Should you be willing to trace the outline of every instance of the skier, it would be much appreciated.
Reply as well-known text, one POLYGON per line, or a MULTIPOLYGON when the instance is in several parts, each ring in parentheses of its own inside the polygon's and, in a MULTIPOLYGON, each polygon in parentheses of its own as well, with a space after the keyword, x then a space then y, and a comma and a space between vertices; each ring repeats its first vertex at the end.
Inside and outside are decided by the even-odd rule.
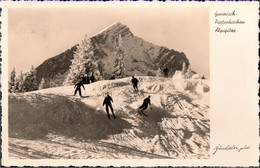
POLYGON ((90 79, 88 75, 86 77, 86 84, 90 84, 90 79))
POLYGON ((164 75, 164 77, 168 78, 168 74, 169 70, 166 66, 164 70, 163 69, 164 75))
MULTIPOLYGON (((145 116, 149 116, 142 111, 146 109, 147 109, 149 103, 151 107, 151 105, 150 94, 148 97, 144 99, 143 104, 139 107, 138 111, 141 115, 144 114, 145 116)), ((152 110, 152 107, 151 108, 152 110)))
POLYGON ((91 83, 94 83, 95 82, 95 78, 93 74, 92 74, 90 78, 91 83))
POLYGON ((76 89, 74 93, 74 97, 77 93, 78 90, 79 92, 80 97, 82 97, 81 92, 81 85, 84 89, 85 90, 84 86, 82 81, 78 82, 76 85, 75 83, 74 90, 76 86, 76 89))
POLYGON ((201 79, 205 79, 205 78, 204 74, 201 79))
POLYGON ((86 84, 87 83, 85 75, 84 74, 81 78, 81 81, 84 83, 82 84, 86 84))
POLYGON ((107 95, 104 100, 103 103, 103 107, 106 103, 106 110, 108 117, 108 119, 110 119, 109 110, 108 106, 109 107, 110 107, 111 110, 114 118, 116 118, 115 114, 114 116, 113 108, 111 102, 112 101, 113 102, 112 96, 111 98, 109 95, 109 93, 107 93, 107 95))
POLYGON ((115 79, 115 75, 112 75, 110 79, 110 80, 114 80, 115 79))
POLYGON ((138 84, 139 80, 133 76, 132 77, 132 81, 131 79, 133 86, 134 90, 137 91, 138 91, 138 84))

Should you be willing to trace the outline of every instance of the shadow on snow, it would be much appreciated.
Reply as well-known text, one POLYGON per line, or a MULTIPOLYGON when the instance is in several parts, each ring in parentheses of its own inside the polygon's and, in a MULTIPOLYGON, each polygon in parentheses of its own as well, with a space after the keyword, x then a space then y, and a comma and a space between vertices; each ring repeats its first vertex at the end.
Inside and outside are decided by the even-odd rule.
POLYGON ((44 95, 36 94, 31 97, 21 96, 20 97, 12 96, 9 97, 9 137, 28 139, 38 139, 43 138, 49 133, 53 133, 76 137, 84 140, 93 139, 97 140, 102 139, 106 139, 109 135, 122 133, 123 129, 130 128, 131 124, 117 116, 117 118, 115 119, 108 120, 106 113, 102 112, 98 112, 93 108, 83 103, 78 99, 73 100, 63 96, 51 95, 44 95))

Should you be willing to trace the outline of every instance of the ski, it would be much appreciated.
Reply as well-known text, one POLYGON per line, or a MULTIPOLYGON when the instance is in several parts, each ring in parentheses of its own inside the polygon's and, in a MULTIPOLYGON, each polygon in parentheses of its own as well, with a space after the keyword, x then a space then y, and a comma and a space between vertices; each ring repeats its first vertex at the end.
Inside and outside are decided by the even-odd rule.
POLYGON ((143 110, 138 109, 139 114, 146 116, 149 116, 143 112, 143 110))

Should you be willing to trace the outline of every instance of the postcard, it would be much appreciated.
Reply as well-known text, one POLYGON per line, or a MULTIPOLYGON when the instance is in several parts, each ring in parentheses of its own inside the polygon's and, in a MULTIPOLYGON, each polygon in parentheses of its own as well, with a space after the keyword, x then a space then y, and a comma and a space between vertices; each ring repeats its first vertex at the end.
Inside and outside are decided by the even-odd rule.
POLYGON ((143 1, 133 2, 113 2, 1 2, 1 42, 2 142, 2 166, 9 166, 156 166, 258 166, 259 153, 258 60, 258 17, 259 11, 257 2, 147 2, 143 1))

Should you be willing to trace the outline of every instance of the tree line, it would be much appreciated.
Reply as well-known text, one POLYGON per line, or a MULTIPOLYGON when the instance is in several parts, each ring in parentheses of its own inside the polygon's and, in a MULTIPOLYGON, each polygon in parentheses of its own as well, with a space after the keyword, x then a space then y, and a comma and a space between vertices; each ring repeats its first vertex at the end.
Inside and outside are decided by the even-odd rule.
POLYGON ((12 70, 10 76, 8 84, 8 90, 10 93, 23 92, 33 91, 39 89, 37 85, 36 75, 36 71, 34 67, 32 66, 29 72, 24 73, 22 72, 21 71, 19 75, 16 74, 15 68, 12 70))
MULTIPOLYGON (((85 35, 82 40, 77 47, 77 48, 73 55, 73 60, 72 58, 71 63, 68 74, 64 80, 63 85, 73 85, 82 79, 85 75, 91 76, 91 75, 95 76, 95 80, 102 80, 103 70, 104 65, 101 60, 94 56, 94 46, 90 38, 85 35)), ((11 93, 21 92, 25 92, 52 87, 50 83, 51 81, 47 82, 43 77, 39 85, 37 85, 37 72, 33 65, 29 72, 23 73, 22 71, 18 76, 16 73, 14 68, 10 74, 8 91, 11 93)), ((120 78, 124 77, 124 53, 122 49, 123 45, 121 35, 117 39, 117 44, 115 50, 115 54, 118 58, 115 61, 115 67, 114 65, 115 71, 110 75, 116 78, 120 78)))

